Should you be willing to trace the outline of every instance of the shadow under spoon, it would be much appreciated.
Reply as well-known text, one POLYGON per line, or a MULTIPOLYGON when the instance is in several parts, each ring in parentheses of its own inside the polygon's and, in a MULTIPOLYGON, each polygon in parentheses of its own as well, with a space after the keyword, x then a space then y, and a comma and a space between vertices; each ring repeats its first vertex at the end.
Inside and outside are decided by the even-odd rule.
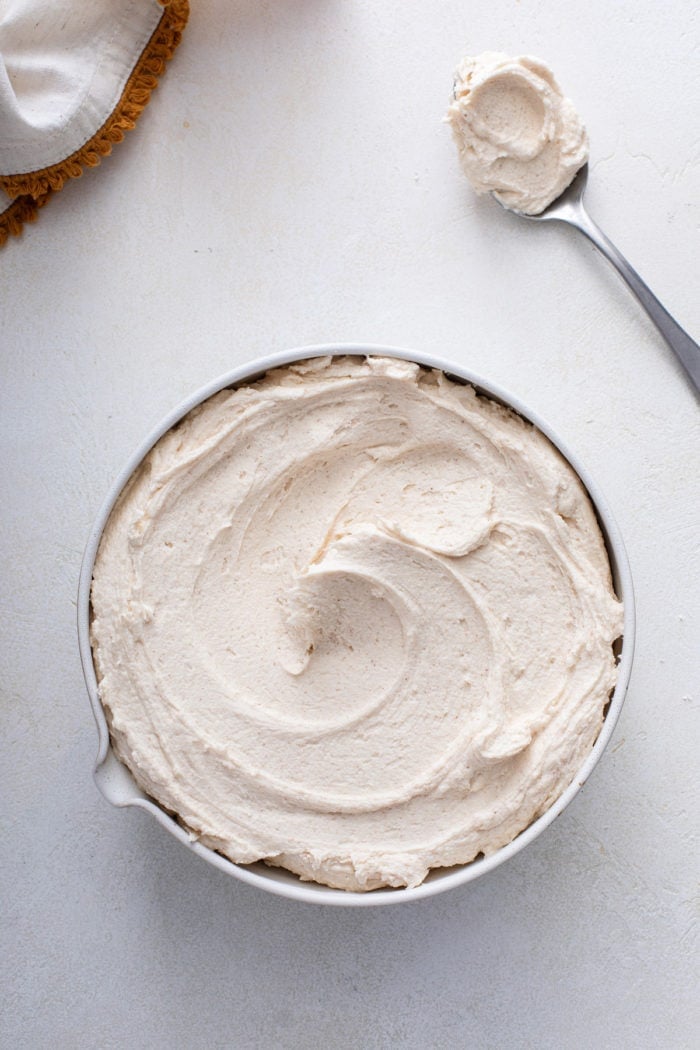
POLYGON ((540 214, 528 214, 510 209, 499 200, 498 203, 508 210, 523 218, 536 221, 559 221, 580 229, 617 270, 679 360, 686 371, 697 392, 700 392, 700 347, 681 327, 655 296, 622 254, 591 218, 583 206, 583 197, 587 182, 588 165, 584 165, 568 188, 540 214))

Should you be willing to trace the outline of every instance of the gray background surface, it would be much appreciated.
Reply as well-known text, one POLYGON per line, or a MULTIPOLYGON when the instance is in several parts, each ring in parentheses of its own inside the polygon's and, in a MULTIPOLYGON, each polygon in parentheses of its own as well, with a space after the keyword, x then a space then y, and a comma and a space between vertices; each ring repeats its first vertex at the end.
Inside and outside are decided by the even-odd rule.
POLYGON ((699 433, 697 403, 664 345, 605 263, 572 230, 528 224, 473 196, 460 174, 442 114, 460 55, 493 48, 547 59, 584 116, 592 139, 589 209, 691 333, 699 335, 700 162, 697 4, 514 2, 372 3, 362 0, 195 1, 183 44, 138 127, 101 167, 63 190, 22 238, 0 252, 2 368, 0 384, 2 793, 2 1045, 9 1048, 392 1047, 677 1048, 697 1046, 697 854, 699 433), (78 570, 89 527, 113 476, 150 427, 192 389, 254 356, 297 345, 346 340, 392 343, 453 358, 509 389, 549 420, 600 481, 628 544, 638 599, 638 651, 628 699, 609 750, 576 802, 535 844, 483 881, 408 907, 352 911, 294 904, 244 886, 193 857, 144 814, 109 808, 91 782, 97 739, 80 673, 74 623, 78 570))

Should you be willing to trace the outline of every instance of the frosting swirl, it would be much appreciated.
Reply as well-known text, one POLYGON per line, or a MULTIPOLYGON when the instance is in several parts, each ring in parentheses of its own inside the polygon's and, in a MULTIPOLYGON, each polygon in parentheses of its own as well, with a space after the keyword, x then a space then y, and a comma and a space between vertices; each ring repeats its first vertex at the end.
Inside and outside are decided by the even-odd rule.
POLYGON ((395 359, 322 358, 276 369, 256 383, 216 394, 157 442, 123 492, 105 528, 94 571, 92 641, 99 686, 116 751, 141 785, 205 843, 242 864, 262 859, 328 885, 357 890, 419 884, 431 867, 464 863, 511 840, 565 790, 595 740, 616 675, 612 643, 621 631, 621 606, 612 593, 608 560, 592 508, 578 477, 543 435, 517 415, 438 373, 395 359))

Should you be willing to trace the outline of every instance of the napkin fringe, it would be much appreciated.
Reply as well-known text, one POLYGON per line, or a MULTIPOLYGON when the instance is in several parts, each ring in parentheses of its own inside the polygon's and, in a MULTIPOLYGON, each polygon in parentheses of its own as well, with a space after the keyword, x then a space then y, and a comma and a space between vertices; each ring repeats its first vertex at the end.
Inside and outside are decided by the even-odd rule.
POLYGON ((121 142, 126 131, 132 130, 149 101, 169 60, 178 46, 189 15, 189 0, 160 0, 164 9, 161 18, 127 81, 119 101, 107 120, 83 146, 61 162, 37 171, 0 177, 0 188, 13 200, 0 216, 0 247, 12 236, 20 233, 25 222, 36 220, 38 209, 44 205, 53 193, 60 190, 68 179, 80 177, 86 168, 99 165, 103 157, 110 154, 114 144, 121 142))
POLYGON ((29 195, 22 195, 15 198, 0 216, 0 248, 10 236, 16 236, 20 234, 25 223, 36 221, 39 208, 45 204, 51 195, 51 190, 36 197, 29 195))

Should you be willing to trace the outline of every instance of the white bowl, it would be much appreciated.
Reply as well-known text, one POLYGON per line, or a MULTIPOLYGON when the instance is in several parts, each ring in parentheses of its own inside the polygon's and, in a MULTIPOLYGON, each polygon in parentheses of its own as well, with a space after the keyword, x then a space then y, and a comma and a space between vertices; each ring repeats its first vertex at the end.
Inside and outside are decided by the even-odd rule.
POLYGON ((630 675, 633 655, 635 624, 633 588, 628 560, 621 536, 604 498, 579 459, 568 450, 546 422, 520 402, 491 383, 452 362, 398 348, 355 344, 334 344, 298 348, 262 358, 235 369, 194 393, 167 415, 134 452, 114 482, 100 510, 88 540, 81 569, 77 607, 79 645, 84 676, 98 730, 99 748, 93 775, 102 795, 116 807, 137 806, 146 810, 188 848, 229 875, 273 893, 299 901, 337 905, 373 906, 419 900, 464 884, 494 869, 534 840, 560 814, 579 791, 598 762, 612 734, 621 710, 630 675), (128 770, 112 751, 106 718, 99 697, 90 641, 90 593, 94 563, 104 526, 125 484, 155 443, 193 408, 224 388, 260 377, 266 370, 298 360, 318 356, 350 354, 397 357, 441 370, 518 412, 546 435, 573 467, 585 486, 595 509, 608 551, 616 593, 624 604, 624 626, 619 658, 618 679, 597 741, 571 784, 547 811, 509 843, 489 856, 455 868, 433 870, 422 884, 415 888, 379 889, 363 893, 346 891, 305 882, 283 869, 269 867, 261 862, 246 866, 239 865, 194 840, 162 806, 143 793, 128 770))

